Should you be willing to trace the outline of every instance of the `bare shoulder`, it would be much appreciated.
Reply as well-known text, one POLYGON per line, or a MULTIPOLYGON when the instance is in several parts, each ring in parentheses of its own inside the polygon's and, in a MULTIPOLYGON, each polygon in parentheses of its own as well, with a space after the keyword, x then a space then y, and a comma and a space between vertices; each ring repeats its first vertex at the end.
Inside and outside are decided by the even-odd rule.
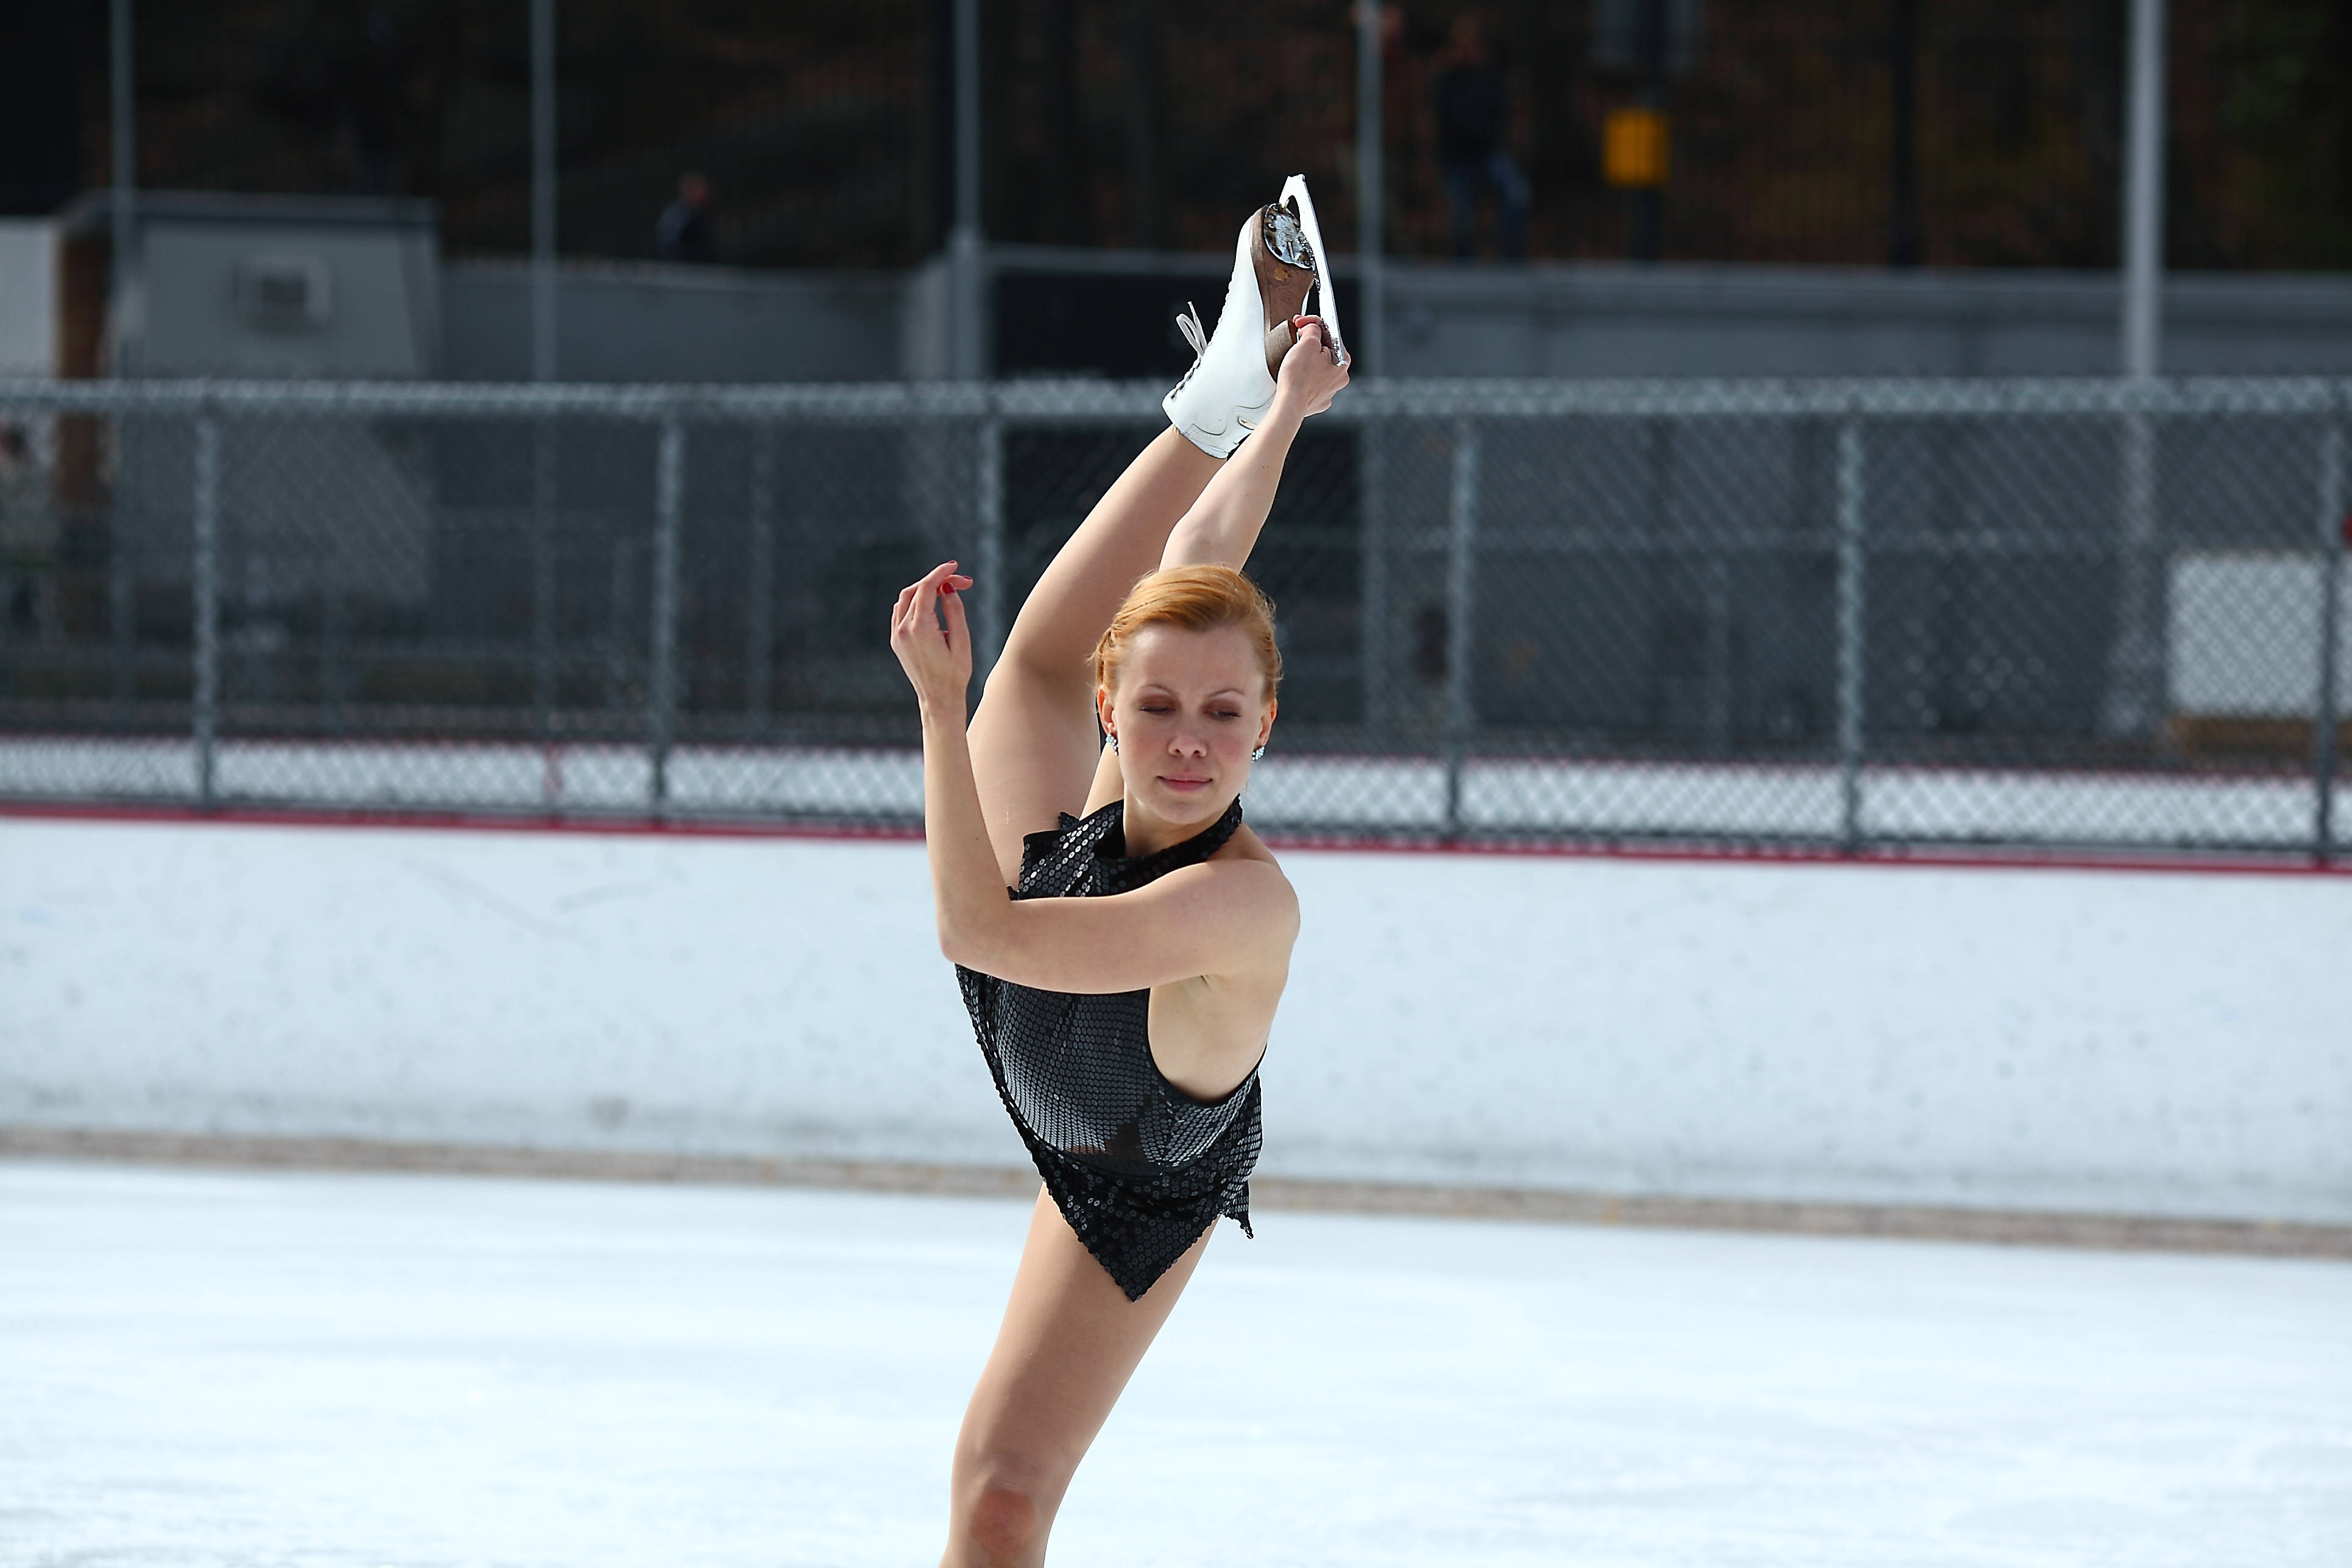
POLYGON ((1250 826, 1244 822, 1238 826, 1230 838, 1207 858, 1210 863, 1244 861, 1261 863, 1280 872, 1276 858, 1250 826))
POLYGON ((1295 933, 1298 907, 1295 890, 1284 874, 1275 855, 1247 825, 1241 826, 1232 837, 1207 858, 1207 865, 1228 867, 1234 874, 1230 879, 1235 885, 1248 887, 1254 901, 1260 903, 1267 913, 1287 923, 1295 933))

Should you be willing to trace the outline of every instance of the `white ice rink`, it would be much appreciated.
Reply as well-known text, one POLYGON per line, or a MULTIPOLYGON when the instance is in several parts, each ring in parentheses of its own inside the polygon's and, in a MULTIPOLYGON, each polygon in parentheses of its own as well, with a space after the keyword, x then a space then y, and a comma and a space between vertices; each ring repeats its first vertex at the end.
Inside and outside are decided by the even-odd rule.
MULTIPOLYGON (((2314 1564, 2352 1563, 2352 1267, 2338 1263, 1266 1213, 1253 1244, 1228 1226, 1081 1474, 1055 1531, 1054 1562, 1071 1564, 1588 1565, 2314 1564)), ((0 1162, 0 1563, 16 1565, 929 1564, 938 1558, 946 1458, 963 1398, 990 1342, 1025 1215, 1019 1203, 788 1190, 341 1174, 237 1173, 0 1162)))

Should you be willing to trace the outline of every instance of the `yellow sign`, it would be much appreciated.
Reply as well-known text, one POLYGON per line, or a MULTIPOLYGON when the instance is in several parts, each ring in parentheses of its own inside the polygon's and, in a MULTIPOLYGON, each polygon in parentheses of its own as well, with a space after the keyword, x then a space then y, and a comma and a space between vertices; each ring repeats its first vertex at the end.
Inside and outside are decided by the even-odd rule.
POLYGON ((1633 106, 1611 110, 1604 122, 1603 171, 1608 184, 1631 188, 1656 188, 1666 184, 1669 164, 1666 118, 1659 110, 1633 106))

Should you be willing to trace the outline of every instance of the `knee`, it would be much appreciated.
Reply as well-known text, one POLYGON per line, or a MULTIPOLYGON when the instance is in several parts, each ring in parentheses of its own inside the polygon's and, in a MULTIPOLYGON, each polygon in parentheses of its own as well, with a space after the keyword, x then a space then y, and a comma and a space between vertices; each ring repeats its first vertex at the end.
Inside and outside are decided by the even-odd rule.
POLYGON ((959 1450, 955 1470, 955 1542, 962 1556, 950 1556, 959 1563, 1034 1563, 1045 1559, 1045 1541, 1077 1460, 1035 1450, 1026 1444, 1002 1446, 984 1439, 959 1450))
POLYGON ((1013 1487, 992 1487, 982 1491, 973 1503, 967 1524, 967 1533, 971 1544, 984 1554, 983 1561, 1018 1561, 1027 1556, 1037 1539, 1040 1521, 1038 1507, 1028 1491, 1013 1487))
POLYGON ((971 1561, 986 1564, 1034 1563, 1042 1556, 1045 1537, 1067 1476, 1032 1455, 995 1449, 992 1445, 983 1445, 962 1455, 956 1478, 958 1531, 971 1561))

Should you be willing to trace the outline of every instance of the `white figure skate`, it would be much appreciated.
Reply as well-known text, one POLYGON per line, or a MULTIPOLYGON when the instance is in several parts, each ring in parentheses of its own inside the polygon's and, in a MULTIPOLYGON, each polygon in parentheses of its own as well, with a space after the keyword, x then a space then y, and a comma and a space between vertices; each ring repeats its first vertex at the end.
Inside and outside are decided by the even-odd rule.
POLYGON ((1321 236, 1303 176, 1293 175, 1284 185, 1279 202, 1254 213, 1241 228, 1228 290, 1213 337, 1203 332, 1196 309, 1179 317, 1179 326, 1196 353, 1195 363, 1162 402, 1170 420, 1187 438, 1213 457, 1228 458, 1270 408, 1282 360, 1296 342, 1294 318, 1308 313, 1320 316, 1337 363, 1349 363, 1327 279, 1321 236))

